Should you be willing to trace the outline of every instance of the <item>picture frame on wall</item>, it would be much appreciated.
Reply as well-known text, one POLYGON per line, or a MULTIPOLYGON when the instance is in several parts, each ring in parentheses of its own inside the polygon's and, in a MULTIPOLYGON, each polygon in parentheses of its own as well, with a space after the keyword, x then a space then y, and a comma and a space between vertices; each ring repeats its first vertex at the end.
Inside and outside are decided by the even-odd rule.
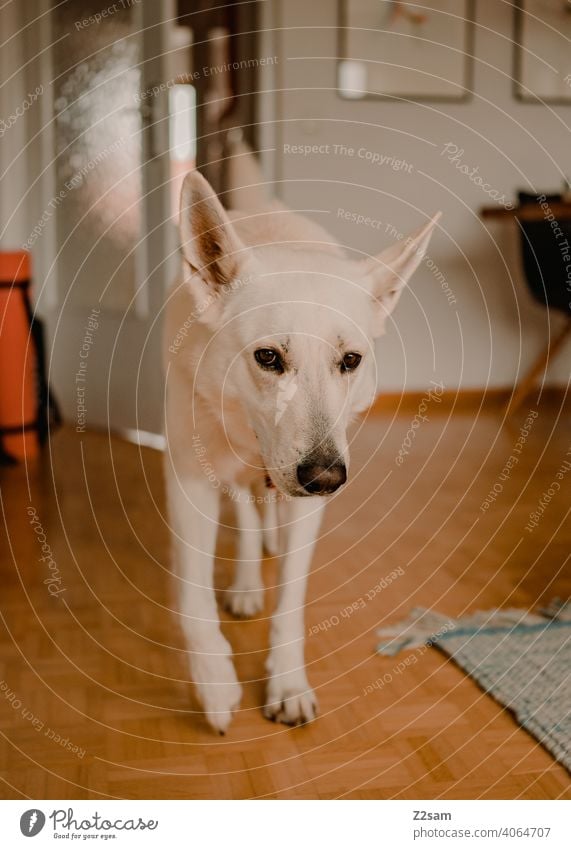
POLYGON ((422 0, 413 3, 390 0, 339 0, 338 10, 339 28, 337 75, 337 92, 343 99, 387 99, 397 101, 445 101, 461 102, 469 100, 472 94, 474 23, 474 0, 422 0))
POLYGON ((517 99, 526 103, 571 104, 571 2, 567 0, 516 0, 514 19, 514 94, 517 99))

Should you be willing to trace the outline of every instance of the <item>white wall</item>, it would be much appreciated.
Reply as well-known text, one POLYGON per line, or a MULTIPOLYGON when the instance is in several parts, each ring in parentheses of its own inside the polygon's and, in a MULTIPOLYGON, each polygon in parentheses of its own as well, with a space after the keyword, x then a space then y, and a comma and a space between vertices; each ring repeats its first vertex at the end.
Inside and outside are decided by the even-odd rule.
MULTIPOLYGON (((517 226, 514 222, 484 224, 477 214, 480 207, 494 202, 441 155, 447 141, 464 148, 463 163, 478 168, 487 182, 510 198, 519 187, 531 190, 559 190, 565 174, 571 174, 570 106, 524 105, 512 96, 512 9, 496 0, 479 0, 475 44, 475 91, 470 103, 392 103, 378 100, 349 101, 338 98, 335 89, 337 3, 333 0, 276 0, 265 7, 266 42, 260 51, 278 54, 275 101, 276 120, 274 169, 280 195, 293 207, 320 211, 311 213, 349 247, 374 254, 391 241, 387 226, 406 233, 424 221, 427 213, 443 210, 442 228, 431 245, 429 256, 444 275, 457 303, 450 304, 434 272, 421 267, 395 313, 395 322, 379 345, 380 382, 383 389, 421 389, 436 377, 448 387, 510 386, 562 322, 531 300, 521 278, 517 226), (413 167, 398 171, 351 156, 318 154, 302 157, 283 153, 287 144, 345 144, 404 160, 413 167), (383 221, 379 227, 359 225, 336 217, 339 207, 383 221)), ((548 382, 562 384, 568 382, 571 347, 567 347, 549 370, 548 382)))
MULTIPOLYGON (((50 0, 37 0, 36 4, 7 3, 0 10, 0 30, 3 46, 0 52, 0 118, 9 124, 0 138, 0 248, 4 250, 20 249, 24 245, 55 192, 53 176, 49 168, 54 156, 51 85, 51 68, 48 50, 43 49, 49 41, 42 42, 50 0), (12 123, 12 119, 25 104, 25 112, 12 123)), ((32 250, 32 296, 39 314, 44 315, 53 300, 55 286, 50 272, 51 258, 55 252, 55 218, 47 224, 32 250)))
MULTIPOLYGON (((20 203, 23 188, 27 183, 26 155, 25 151, 28 113, 22 114, 23 105, 29 93, 25 70, 22 66, 22 42, 24 38, 19 3, 6 3, 0 9, 0 31, 2 46, 0 53, 0 117, 2 121, 0 133, 0 247, 7 250, 19 247, 27 234, 26 226, 27 214, 25 203, 20 203)), ((39 108, 36 101, 31 108, 39 108)))
MULTIPOLYGON (((408 104, 379 101, 343 101, 335 90, 337 0, 321 0, 312 4, 298 0, 269 0, 261 6, 264 35, 259 53, 279 56, 279 64, 270 67, 272 78, 261 100, 262 146, 275 148, 275 153, 263 159, 277 180, 277 191, 294 207, 323 211, 311 213, 349 247, 374 254, 391 241, 386 224, 406 233, 437 208, 444 211, 442 226, 431 247, 429 256, 444 275, 457 303, 450 305, 434 273, 421 267, 395 313, 395 322, 379 345, 380 382, 383 389, 424 388, 435 377, 451 387, 511 386, 560 322, 530 300, 521 276, 515 223, 483 224, 477 213, 488 197, 440 155, 445 142, 453 142, 464 149, 463 162, 478 167, 489 183, 508 196, 518 188, 558 189, 565 174, 571 174, 570 107, 525 105, 512 97, 512 12, 508 4, 490 0, 477 0, 478 24, 476 31, 475 95, 468 104, 408 104), (283 144, 352 144, 411 164, 410 173, 370 164, 356 157, 318 155, 305 158, 283 154, 283 144), (384 222, 378 230, 336 218, 339 206, 384 222)), ((39 178, 45 165, 46 128, 49 124, 49 99, 44 97, 0 139, 1 192, 0 246, 7 249, 22 244, 45 204, 39 178)), ((0 9, 2 40, 15 36, 1 52, 0 118, 7 118, 44 76, 37 33, 25 25, 33 11, 11 2, 0 9), (37 57, 25 70, 18 71, 30 57, 37 57)), ((569 379, 570 346, 559 355, 548 375, 549 382, 563 384, 569 379)), ((41 254, 49 246, 46 234, 35 249, 36 269, 46 266, 41 254)), ((37 13, 46 9, 48 0, 39 0, 37 13)))

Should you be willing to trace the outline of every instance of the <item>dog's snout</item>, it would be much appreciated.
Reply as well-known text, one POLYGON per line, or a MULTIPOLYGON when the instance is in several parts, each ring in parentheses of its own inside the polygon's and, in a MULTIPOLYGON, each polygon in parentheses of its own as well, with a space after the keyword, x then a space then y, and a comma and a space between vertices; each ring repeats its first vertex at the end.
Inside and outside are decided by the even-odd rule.
POLYGON ((332 493, 345 483, 347 479, 346 465, 340 460, 336 459, 329 462, 325 461, 316 462, 314 461, 306 461, 297 466, 297 478, 302 487, 309 493, 319 495, 324 495, 332 493))

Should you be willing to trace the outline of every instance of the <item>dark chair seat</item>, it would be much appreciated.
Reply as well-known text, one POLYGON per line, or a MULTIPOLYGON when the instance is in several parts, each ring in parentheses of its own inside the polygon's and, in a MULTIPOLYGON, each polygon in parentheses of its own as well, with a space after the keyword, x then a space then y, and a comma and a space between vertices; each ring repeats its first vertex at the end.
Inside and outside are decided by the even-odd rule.
MULTIPOLYGON (((538 220, 534 210, 534 216, 518 216, 521 239, 522 260, 527 283, 533 298, 547 308, 562 312, 567 317, 560 329, 554 332, 550 321, 547 343, 515 387, 506 407, 506 416, 517 410, 529 392, 533 390, 538 380, 541 384, 537 398, 542 394, 546 371, 550 362, 571 336, 571 259, 566 258, 571 255, 571 220, 557 220, 550 212, 551 205, 561 207, 561 198, 558 194, 540 198, 549 205, 544 209, 545 215, 538 220)), ((525 192, 519 192, 520 207, 530 204, 540 205, 539 197, 525 192)))
MULTIPOLYGON (((571 262, 569 258, 571 254, 571 220, 557 221, 551 222, 547 220, 531 221, 519 220, 523 266, 530 291, 535 300, 548 308, 558 310, 571 316, 571 262)), ((538 202, 537 197, 524 192, 519 192, 520 205, 538 202)), ((560 195, 546 196, 546 203, 561 201, 560 195)))

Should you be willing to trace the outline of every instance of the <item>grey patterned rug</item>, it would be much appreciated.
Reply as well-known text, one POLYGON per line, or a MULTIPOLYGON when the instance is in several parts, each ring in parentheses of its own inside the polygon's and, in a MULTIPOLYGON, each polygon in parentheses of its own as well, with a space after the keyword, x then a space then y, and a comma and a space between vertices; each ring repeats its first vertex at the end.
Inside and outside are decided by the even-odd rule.
POLYGON ((455 620, 422 608, 415 608, 406 621, 378 631, 382 641, 377 648, 382 655, 394 655, 403 650, 432 644, 449 656, 490 695, 513 713, 518 722, 544 746, 551 754, 571 772, 571 602, 555 601, 535 615, 519 609, 495 610, 474 613, 455 620))

